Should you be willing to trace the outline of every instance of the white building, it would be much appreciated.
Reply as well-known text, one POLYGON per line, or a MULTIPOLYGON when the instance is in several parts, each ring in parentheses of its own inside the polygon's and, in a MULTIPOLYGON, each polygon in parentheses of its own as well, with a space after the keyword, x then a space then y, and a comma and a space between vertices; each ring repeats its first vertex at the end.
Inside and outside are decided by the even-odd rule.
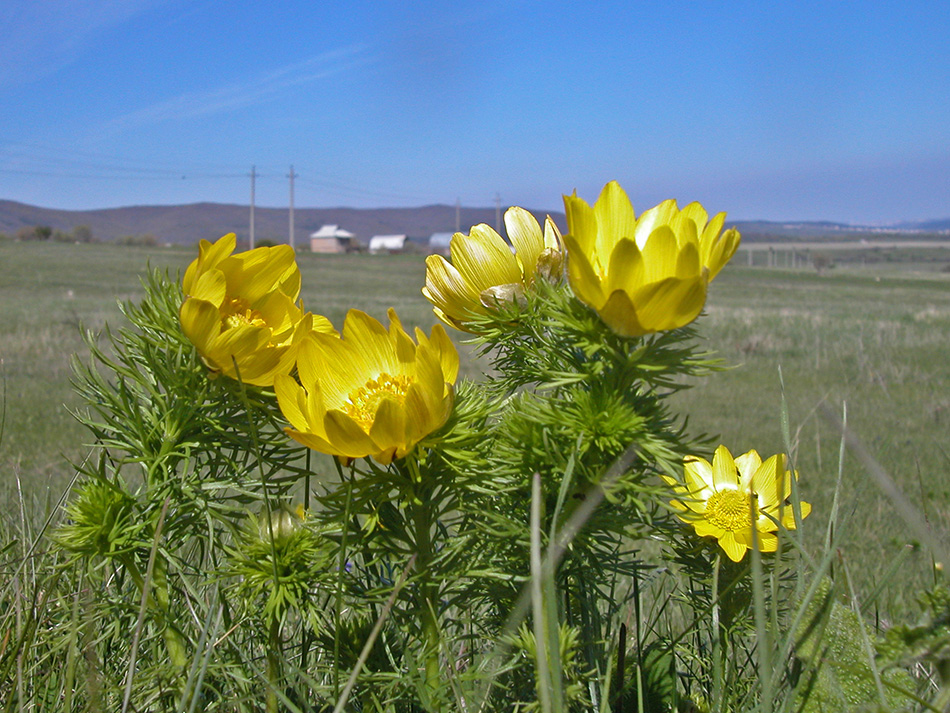
POLYGON ((392 253, 400 252, 403 250, 407 237, 404 233, 400 235, 376 235, 371 238, 369 244, 369 254, 392 253))

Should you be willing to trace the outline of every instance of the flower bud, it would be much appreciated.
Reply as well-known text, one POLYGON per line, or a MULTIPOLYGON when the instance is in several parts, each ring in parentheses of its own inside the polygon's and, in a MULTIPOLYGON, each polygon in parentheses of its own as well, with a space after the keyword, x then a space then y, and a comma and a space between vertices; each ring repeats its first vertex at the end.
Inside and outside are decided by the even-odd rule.
POLYGON ((523 285, 515 283, 510 284, 496 285, 483 290, 480 294, 480 301, 483 306, 490 309, 497 309, 512 304, 516 304, 523 307, 527 304, 523 285))
POLYGON ((292 536, 299 526, 302 520, 296 513, 283 508, 279 508, 271 512, 269 519, 266 517, 260 521, 260 537, 265 540, 273 539, 276 544, 281 544, 286 542, 292 536))
POLYGON ((546 248, 541 253, 538 260, 537 269, 538 275, 549 282, 556 283, 560 281, 563 275, 564 259, 563 253, 559 250, 555 248, 546 248))

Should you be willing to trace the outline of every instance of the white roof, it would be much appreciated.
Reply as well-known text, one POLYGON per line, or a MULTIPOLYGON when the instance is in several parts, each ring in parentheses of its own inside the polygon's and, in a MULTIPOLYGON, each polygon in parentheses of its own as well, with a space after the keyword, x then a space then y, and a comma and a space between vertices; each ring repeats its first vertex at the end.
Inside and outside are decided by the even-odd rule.
POLYGON ((350 238, 355 237, 353 233, 339 228, 338 225, 324 225, 318 230, 310 235, 311 238, 350 238))
POLYGON ((397 250, 402 249, 407 238, 405 234, 399 235, 378 235, 374 236, 370 239, 369 246, 369 250, 397 250))
POLYGON ((454 233, 446 232, 438 232, 431 235, 429 239, 429 246, 435 248, 448 248, 454 233))

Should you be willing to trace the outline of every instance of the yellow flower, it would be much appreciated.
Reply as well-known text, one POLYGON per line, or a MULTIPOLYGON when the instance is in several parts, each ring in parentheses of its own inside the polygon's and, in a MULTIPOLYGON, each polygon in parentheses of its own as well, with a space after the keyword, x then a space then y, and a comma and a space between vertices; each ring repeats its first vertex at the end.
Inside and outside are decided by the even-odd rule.
MULTIPOLYGON (((714 536, 730 559, 738 563, 753 546, 753 523, 756 530, 759 550, 765 552, 776 551, 778 524, 787 529, 795 529, 795 523, 792 505, 786 502, 791 494, 791 481, 798 475, 785 470, 785 454, 775 455, 763 462, 756 451, 752 450, 734 459, 727 447, 720 445, 714 455, 712 464, 702 458, 690 456, 685 459, 685 486, 668 476, 662 477, 683 500, 671 500, 671 505, 681 511, 680 519, 693 526, 698 536, 714 536)), ((802 519, 811 512, 810 503, 800 502, 802 519)))
POLYGON ((555 279, 559 278, 562 267, 560 232, 548 216, 543 234, 537 220, 522 207, 510 207, 504 215, 506 230, 515 250, 514 254, 503 238, 485 223, 473 226, 469 235, 455 232, 450 245, 451 263, 441 256, 433 255, 427 258, 426 284, 422 291, 434 306, 434 313, 447 325, 470 332, 466 324, 473 316, 488 314, 489 309, 498 303, 520 300, 538 273, 555 279))
POLYGON ((202 240, 199 247, 199 257, 189 265, 184 276, 183 287, 186 298, 180 309, 180 319, 183 331, 212 371, 258 386, 272 386, 275 375, 289 373, 293 367, 296 345, 311 329, 334 334, 333 326, 323 317, 305 313, 297 303, 301 279, 292 248, 286 245, 263 247, 233 255, 236 239, 233 233, 224 236, 214 243, 202 240))
POLYGON ((734 228, 720 235, 726 214, 720 212, 710 222, 704 207, 694 202, 679 210, 674 200, 668 200, 645 212, 636 220, 629 198, 615 180, 605 186, 593 208, 575 194, 564 197, 568 230, 564 238, 568 256, 568 275, 573 292, 584 303, 596 310, 605 323, 619 336, 634 337, 684 326, 698 317, 705 303, 708 284, 731 258, 739 244, 740 235, 734 228))
POLYGON ((359 310, 351 310, 347 315, 340 338, 314 332, 302 342, 296 359, 301 385, 289 376, 279 376, 274 383, 278 404, 291 425, 286 431, 292 438, 317 451, 347 458, 371 456, 382 464, 404 457, 421 439, 444 424, 451 411, 454 399, 454 385, 458 372, 458 353, 441 325, 436 325, 428 338, 422 330, 416 329, 417 345, 404 330, 394 310, 389 309, 389 331, 377 321, 359 310))

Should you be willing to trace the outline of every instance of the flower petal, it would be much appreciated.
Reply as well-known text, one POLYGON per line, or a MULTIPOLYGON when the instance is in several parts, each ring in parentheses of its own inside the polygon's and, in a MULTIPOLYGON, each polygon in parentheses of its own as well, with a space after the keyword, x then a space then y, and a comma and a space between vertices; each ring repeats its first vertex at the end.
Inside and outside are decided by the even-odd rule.
POLYGON ((741 239, 739 232, 734 229, 730 229, 720 237, 710 241, 702 263, 709 269, 710 281, 715 277, 734 255, 740 243, 741 239))
POLYGON ((206 301, 191 298, 185 300, 180 309, 180 319, 182 330, 187 338, 193 343, 201 354, 206 354, 208 350, 208 344, 221 330, 220 313, 216 306, 206 301))
POLYGON ((577 196, 576 192, 569 196, 564 194, 563 198, 568 231, 564 238, 572 237, 576 246, 575 252, 582 254, 594 254, 595 250, 598 231, 597 219, 591 206, 585 201, 577 196))
POLYGON ((284 416, 297 431, 309 431, 312 425, 306 415, 306 403, 307 393, 290 375, 278 375, 274 382, 274 388, 279 408, 284 416))
POLYGON ((216 268, 219 263, 234 251, 236 244, 236 236, 233 232, 219 238, 214 244, 202 239, 199 244, 199 257, 190 264, 186 270, 183 281, 183 289, 186 296, 191 296, 195 280, 201 275, 216 268))
POLYGON ((455 322, 462 322, 472 313, 476 314, 486 312, 479 302, 479 291, 469 284, 454 266, 439 255, 433 255, 426 258, 426 283, 422 290, 424 294, 436 308, 451 318, 455 327, 455 322))
POLYGON ((384 450, 396 447, 406 448, 406 441, 407 415, 404 408, 392 397, 383 397, 376 411, 369 435, 373 442, 379 449, 384 450))
POLYGON ((715 452, 712 465, 713 487, 718 491, 724 489, 737 489, 739 484, 737 470, 732 454, 724 445, 720 445, 715 452))
POLYGON ((609 298, 597 311, 602 320, 617 334, 624 337, 638 337, 656 331, 642 323, 632 300, 627 292, 618 289, 611 293, 609 298))
MULTIPOLYGON (((794 515, 793 505, 787 505, 784 509, 782 519, 782 526, 790 530, 795 529, 796 525, 794 515)), ((803 521, 812 511, 812 507, 810 503, 803 501, 800 502, 801 517, 803 521)))
POLYGON ((573 235, 568 235, 564 238, 568 256, 568 274, 571 287, 576 296, 585 304, 599 311, 607 300, 600 277, 594 269, 586 255, 573 235))
POLYGON ((724 551, 733 562, 738 562, 742 560, 748 548, 746 545, 737 541, 733 533, 727 531, 719 539, 719 544, 724 551))
POLYGON ((523 279, 527 284, 533 279, 537 266, 539 256, 545 246, 541 229, 537 221, 531 213, 521 207, 511 207, 505 213, 504 220, 508 237, 516 251, 516 255, 521 264, 523 272, 523 279))
POLYGON ((458 233, 453 237, 450 246, 452 262, 467 283, 473 287, 479 295, 483 290, 496 285, 518 283, 522 281, 522 271, 508 244, 491 228, 484 223, 472 227, 469 236, 458 233))
POLYGON ((637 231, 637 223, 631 201, 619 183, 611 180, 602 190, 595 204, 594 209, 597 225, 597 243, 595 249, 605 255, 609 255, 615 243, 622 238, 634 238, 637 231))
POLYGON ((647 285, 636 292, 631 299, 631 303, 636 306, 638 320, 647 333, 669 330, 685 326, 695 320, 701 312, 705 304, 707 288, 707 283, 704 276, 688 279, 668 278, 660 282, 647 285))
POLYGON ((749 487, 756 492, 763 507, 774 507, 786 498, 782 492, 785 469, 785 461, 784 454, 778 454, 770 457, 752 472, 752 476, 747 482, 749 487))
POLYGON ((746 488, 752 483, 755 472, 761 466, 762 462, 761 458, 757 452, 753 449, 735 458, 735 463, 740 475, 740 480, 746 488))
POLYGON ((341 410, 328 410, 324 420, 324 425, 327 438, 333 449, 332 455, 341 455, 351 458, 358 458, 377 452, 378 448, 366 432, 354 421, 341 410))
POLYGON ((359 360, 356 364, 350 364, 348 368, 367 373, 367 378, 373 378, 381 372, 392 374, 400 373, 399 364, 393 349, 389 333, 381 323, 360 310, 351 309, 346 316, 342 333, 343 340, 359 360))

